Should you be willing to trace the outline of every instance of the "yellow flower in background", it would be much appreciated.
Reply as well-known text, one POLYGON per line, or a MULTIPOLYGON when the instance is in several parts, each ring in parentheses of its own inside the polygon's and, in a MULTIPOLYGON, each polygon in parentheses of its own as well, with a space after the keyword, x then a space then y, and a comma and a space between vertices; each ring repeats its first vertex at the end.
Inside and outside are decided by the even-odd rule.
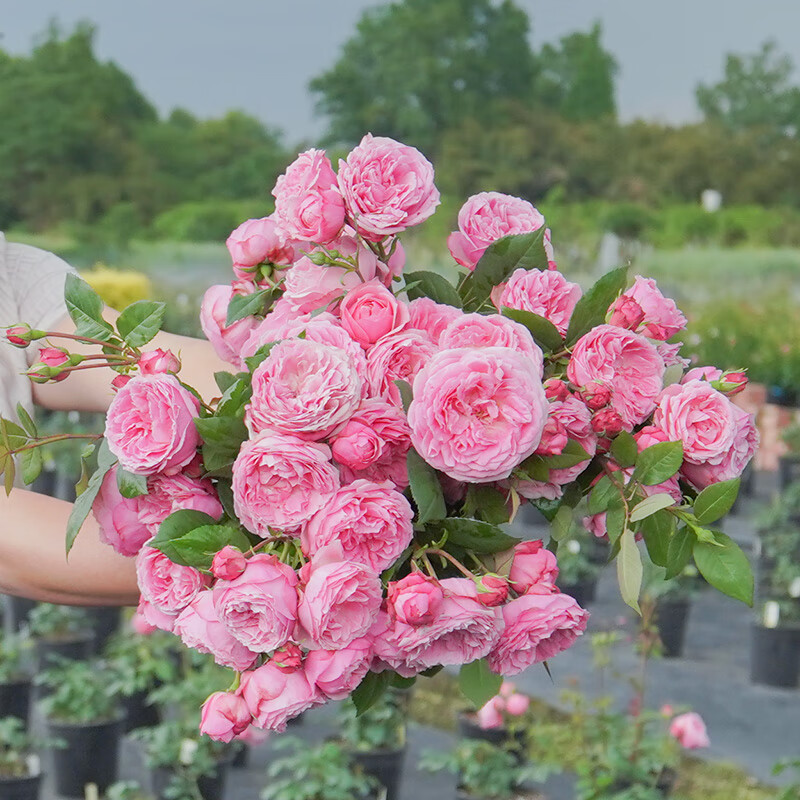
POLYGON ((152 298, 152 285, 146 274, 137 271, 111 268, 101 263, 97 263, 91 270, 84 271, 81 276, 100 296, 107 305, 119 311, 135 301, 152 298))

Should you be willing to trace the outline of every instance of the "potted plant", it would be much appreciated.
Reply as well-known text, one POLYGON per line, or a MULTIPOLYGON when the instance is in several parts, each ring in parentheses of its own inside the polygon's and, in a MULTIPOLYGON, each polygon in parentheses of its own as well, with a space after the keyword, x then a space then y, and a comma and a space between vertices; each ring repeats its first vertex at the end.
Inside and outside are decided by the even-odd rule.
POLYGON ((692 598, 701 585, 701 579, 697 570, 693 565, 687 565, 679 575, 669 581, 664 578, 665 570, 649 564, 644 591, 644 602, 649 602, 652 606, 652 621, 658 633, 661 643, 661 655, 667 658, 680 657, 683 653, 686 627, 687 627, 692 598))
POLYGON ((784 490, 790 485, 800 480, 800 421, 796 420, 785 429, 780 436, 787 451, 778 458, 778 473, 780 490, 784 490))
POLYGON ((32 610, 29 616, 28 623, 30 634, 34 641, 40 670, 52 664, 54 659, 65 659, 80 660, 90 658, 93 641, 93 636, 88 618, 84 611, 79 608, 42 603, 32 610))
POLYGON ((93 641, 92 652, 96 655, 101 655, 112 637, 119 632, 122 618, 122 607, 89 606, 82 609, 88 618, 90 627, 93 633, 93 641))
POLYGON ((570 538, 559 543, 558 554, 558 562, 559 572, 557 584, 563 593, 571 595, 583 607, 595 600, 598 577, 601 567, 594 555, 597 550, 594 541, 589 539, 590 535, 585 530, 573 527, 570 538))
POLYGON ((31 691, 31 679, 26 669, 25 662, 25 651, 28 641, 24 635, 16 633, 0 633, 0 718, 9 717, 15 717, 27 726, 29 715, 31 691))
POLYGON ((516 691, 515 684, 504 680, 499 693, 476 712, 461 711, 458 716, 458 727, 460 735, 466 739, 479 739, 510 750, 521 760, 526 750, 527 713, 530 705, 530 698, 516 691))
POLYGON ((293 737, 285 737, 274 745, 279 749, 291 748, 293 753, 273 761, 266 773, 270 779, 260 795, 262 800, 369 800, 385 798, 385 791, 374 778, 358 767, 354 768, 350 755, 340 744, 334 741, 327 741, 313 748, 293 737))
POLYGON ((39 701, 49 734, 65 744, 53 752, 54 777, 57 793, 70 797, 82 797, 86 783, 95 783, 101 792, 116 780, 119 743, 121 738, 123 718, 111 689, 111 677, 103 663, 62 659, 37 676, 37 680, 49 688, 50 692, 39 701))
POLYGON ((103 796, 103 800, 152 800, 152 796, 144 791, 139 783, 135 781, 120 781, 112 784, 107 788, 103 796))
POLYGON ((6 800, 37 800, 39 796, 41 774, 39 758, 34 751, 39 744, 26 731, 24 723, 15 717, 2 717, 0 721, 0 796, 6 800))
POLYGON ((751 649, 750 676, 753 683, 777 687, 792 688, 797 686, 800 673, 800 606, 795 598, 781 599, 765 599, 759 603, 758 613, 751 629, 751 649))
POLYGON ((7 629, 17 632, 27 625, 28 618, 32 610, 37 606, 37 602, 26 598, 18 597, 11 595, 3 595, 3 603, 4 615, 7 629))

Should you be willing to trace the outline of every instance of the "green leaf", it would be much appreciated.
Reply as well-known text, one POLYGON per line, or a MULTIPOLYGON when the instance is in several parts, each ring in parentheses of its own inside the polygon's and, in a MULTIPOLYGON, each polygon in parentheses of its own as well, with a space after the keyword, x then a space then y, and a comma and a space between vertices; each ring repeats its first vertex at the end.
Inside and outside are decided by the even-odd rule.
POLYGON ((117 484, 120 494, 124 497, 129 499, 147 494, 148 489, 147 484, 147 476, 135 474, 118 467, 116 474, 117 484))
POLYGON ((435 469, 428 464, 412 447, 407 453, 407 464, 410 487, 412 496, 417 507, 417 523, 423 524, 429 521, 443 519, 447 512, 441 486, 435 469))
POLYGON ((661 493, 646 497, 641 501, 631 510, 630 522, 638 522, 654 514, 675 504, 676 501, 667 493, 661 493))
POLYGON ((263 314, 272 298, 273 288, 265 288, 246 295, 233 295, 228 306, 225 327, 229 326, 236 322, 248 316, 263 314))
POLYGON ((619 490, 607 474, 598 481, 592 489, 588 501, 588 510, 590 514, 600 513, 607 510, 610 504, 620 497, 619 490))
POLYGON ((538 455, 531 455, 515 468, 515 472, 526 479, 547 482, 549 479, 549 469, 543 458, 538 455))
POLYGON ((638 446, 632 434, 626 431, 621 431, 612 442, 610 449, 610 453, 619 466, 625 468, 631 467, 635 465, 638 455, 638 446))
POLYGON ((207 471, 212 472, 233 462, 238 454, 242 443, 248 438, 247 429, 242 419, 236 416, 213 416, 203 419, 195 418, 194 422, 203 442, 202 452, 204 465, 207 471))
POLYGON ((519 543, 519 539, 508 534, 495 525, 475 519, 451 517, 437 524, 437 528, 446 531, 448 535, 448 542, 480 554, 491 554, 504 551, 519 543))
POLYGON ((114 338, 114 331, 111 325, 103 319, 102 314, 104 306, 103 302, 99 296, 88 284, 73 273, 68 273, 65 280, 65 302, 68 312, 76 327, 76 333, 81 336, 107 341, 114 338))
POLYGON ((496 674, 491 671, 485 659, 480 659, 462 666, 459 672, 459 685, 462 693, 473 705, 477 709, 481 708, 487 702, 498 693, 503 680, 502 676, 496 674))
POLYGON ((692 554, 693 547, 696 541, 696 537, 689 528, 684 527, 676 531, 670 539, 667 551, 666 568, 666 578, 669 579, 673 578, 680 574, 687 565, 692 554))
POLYGON ((214 379, 220 391, 224 394, 237 380, 236 376, 230 372, 224 371, 219 371, 214 373, 214 379))
POLYGON ((21 403, 17 403, 16 410, 18 419, 19 419, 21 426, 28 435, 33 438, 37 438, 37 429, 33 420, 28 412, 21 403))
POLYGON ((224 391, 217 406, 215 416, 219 417, 228 416, 237 416, 243 419, 245 406, 249 401, 252 395, 252 383, 250 373, 242 373, 243 377, 239 377, 229 386, 224 391))
POLYGON ((352 692, 351 697, 356 709, 356 715, 360 716, 371 707, 380 699, 391 683, 393 674, 388 670, 380 673, 368 672, 356 689, 352 692))
POLYGON ((621 502, 612 504, 606 512, 606 524, 608 539, 613 544, 619 539, 625 529, 626 517, 625 509, 621 502))
POLYGON ((405 413, 407 414, 413 398, 412 388, 408 382, 402 379, 395 379, 393 382, 397 387, 405 413))
POLYGON ((97 450, 97 468, 90 478, 85 490, 75 500, 68 520, 66 532, 66 553, 69 554, 79 531, 89 514, 93 503, 100 489, 103 480, 107 472, 116 464, 117 460, 108 447, 106 440, 102 439, 97 450))
POLYGON ((43 467, 43 459, 41 451, 38 447, 20 452, 20 462, 22 479, 25 485, 29 485, 35 481, 39 476, 43 467))
POLYGON ((562 350, 564 346, 564 340, 552 322, 544 317, 528 311, 502 307, 502 315, 522 325, 529 331, 536 342, 546 354, 562 350))
POLYGON ((657 443, 643 450, 638 456, 633 478, 644 485, 651 486, 660 484, 672 477, 677 473, 683 462, 683 445, 681 441, 657 443))
POLYGON ((566 338, 566 342, 568 346, 573 344, 593 328, 604 323, 609 307, 626 288, 628 280, 628 267, 621 267, 610 271, 601 277, 581 298, 576 305, 571 316, 566 338))
POLYGON ((648 553, 652 562, 657 566, 666 567, 668 562, 668 550, 675 524, 675 519, 671 513, 660 511, 642 520, 639 529, 643 536, 648 553))
POLYGON ((573 467, 583 462, 588 462, 591 458, 588 452, 575 440, 568 440, 561 454, 544 457, 543 460, 548 469, 560 469, 573 467))
POLYGON ((180 538, 197 528, 216 525, 216 520, 211 516, 203 512, 193 510, 184 509, 171 513, 160 525, 157 534, 150 542, 151 546, 163 551, 161 546, 180 538))
POLYGON ((253 356, 245 357, 244 361, 251 373, 268 357, 276 342, 270 342, 260 346, 253 356))
POLYGON ((468 517, 473 517, 494 524, 500 524, 509 522, 509 509, 506 495, 491 484, 469 484, 462 514, 468 517))
POLYGON ((716 545, 706 542, 696 541, 693 548, 694 561, 698 569, 708 583, 730 597, 740 600, 749 606, 753 606, 754 580, 749 561, 737 544, 728 536, 720 532, 715 532, 716 545))
POLYGON ((117 329, 122 338, 129 346, 137 348, 141 347, 153 339, 156 334, 160 331, 166 311, 166 304, 162 302, 143 300, 132 303, 124 309, 117 320, 117 329))
POLYGON ((735 479, 712 484, 701 491, 694 502, 694 513, 698 523, 702 525, 709 524, 723 517, 729 512, 735 501, 739 491, 740 479, 735 479))
POLYGON ((155 547, 175 563, 207 570, 211 565, 214 555, 226 545, 231 545, 244 552, 250 548, 250 541, 242 531, 229 525, 205 524, 191 529, 181 535, 168 539, 161 539, 162 532, 159 528, 159 535, 151 542, 151 546, 155 547))
POLYGON ((556 513, 551 523, 551 539, 557 542, 562 540, 568 536, 571 530, 574 516, 574 509, 566 505, 562 505, 556 513))
POLYGON ((457 290, 446 278, 437 273, 421 270, 405 274, 406 285, 410 287, 407 291, 408 296, 411 300, 421 297, 427 297, 437 303, 448 305, 458 308, 462 308, 462 302, 457 290))
POLYGON ((621 595, 624 602, 637 612, 641 614, 638 601, 642 583, 643 569, 640 552, 636 544, 633 531, 627 529, 620 538, 620 551, 617 557, 617 572, 621 595))

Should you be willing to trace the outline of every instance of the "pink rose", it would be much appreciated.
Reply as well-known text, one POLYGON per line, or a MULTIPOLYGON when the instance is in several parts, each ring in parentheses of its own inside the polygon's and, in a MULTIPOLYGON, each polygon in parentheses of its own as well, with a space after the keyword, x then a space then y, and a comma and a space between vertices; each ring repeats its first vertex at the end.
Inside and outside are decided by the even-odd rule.
POLYGON ((710 383, 717 381, 722 377, 722 370, 712 366, 706 366, 702 367, 695 367, 687 371, 679 383, 685 384, 693 380, 704 380, 710 383))
POLYGON ((345 160, 339 162, 338 183, 344 199, 349 221, 365 238, 376 241, 422 222, 433 214, 440 201, 439 193, 433 183, 434 175, 432 164, 417 150, 386 137, 377 137, 367 134, 345 160))
POLYGON ((257 554, 249 559, 243 573, 238 578, 217 581, 213 589, 214 607, 222 623, 235 638, 249 648, 261 652, 270 652, 284 645, 293 635, 297 613, 297 575, 291 567, 280 562, 275 555, 257 554))
POLYGON ((117 484, 117 467, 113 467, 104 477, 97 495, 92 505, 92 512, 99 526, 99 534, 101 541, 110 546, 123 556, 135 556, 144 544, 153 534, 139 520, 137 499, 124 498, 119 492, 117 484))
POLYGON ((502 614, 505 627, 496 645, 488 655, 488 661, 491 671, 505 675, 518 674, 531 665, 550 659, 572 645, 577 637, 585 630, 589 614, 578 605, 572 597, 559 593, 547 594, 526 594, 510 602, 502 608, 502 614))
POLYGON ((293 249, 277 226, 273 216, 259 219, 250 219, 242 223, 229 235, 226 244, 232 259, 237 278, 248 277, 253 268, 264 262, 285 265, 291 263, 294 253, 293 249))
POLYGON ((130 619, 130 629, 139 636, 147 636, 155 632, 158 628, 149 622, 138 607, 130 619))
POLYGON ((643 309, 636 300, 624 294, 616 299, 609 309, 607 317, 608 324, 632 330, 637 330, 643 321, 645 316, 643 309))
POLYGON ((287 721, 321 701, 318 691, 310 684, 302 670, 283 671, 270 661, 257 669, 243 673, 239 693, 244 700, 257 726, 264 729, 280 732, 285 730, 287 721))
POLYGON ((204 590, 198 593, 190 603, 177 617, 174 624, 173 632, 178 635, 186 646, 199 652, 213 655, 215 663, 240 671, 247 669, 253 665, 258 654, 236 639, 221 621, 215 608, 211 591, 204 590))
POLYGON ((39 349, 37 361, 47 367, 54 368, 60 367, 66 364, 69 360, 69 354, 60 348, 46 346, 39 349))
POLYGON ((226 545, 214 555, 211 567, 211 571, 215 578, 229 581, 238 578, 244 571, 247 565, 247 560, 242 552, 238 549, 230 545, 226 545))
POLYGON ((140 374, 145 375, 154 375, 164 373, 176 373, 181 369, 181 364, 178 358, 170 351, 158 348, 151 351, 143 352, 139 358, 138 363, 140 374))
POLYGON ((275 216, 282 228, 293 238, 322 244, 329 242, 338 235, 344 224, 345 213, 344 202, 338 189, 336 175, 324 151, 310 149, 300 154, 277 180, 272 193, 275 198, 275 216))
POLYGON ((572 313, 581 295, 581 289, 577 284, 567 281, 560 272, 551 270, 546 271, 518 269, 512 273, 507 282, 496 287, 492 294, 492 301, 500 312, 505 307, 530 312, 546 318, 554 325, 562 336, 566 334, 572 313))
POLYGON ((378 483, 357 479, 339 490, 324 507, 311 518, 302 529, 301 541, 304 554, 311 558, 324 547, 339 542, 347 560, 368 566, 375 572, 381 572, 391 566, 410 543, 413 535, 412 519, 413 511, 408 501, 390 482, 378 483))
POLYGON ((653 279, 644 278, 636 276, 634 285, 624 293, 623 297, 631 298, 638 304, 643 313, 643 320, 636 330, 649 338, 659 340, 667 340, 686 327, 687 321, 674 302, 661 293, 653 279))
POLYGON ((449 305, 437 303, 426 297, 420 297, 411 301, 408 306, 410 315, 408 328, 424 332, 438 345, 442 334, 450 322, 462 316, 463 312, 459 309, 449 305))
POLYGON ((671 343, 660 341, 655 341, 656 349, 663 360, 666 367, 677 366, 684 370, 690 364, 690 360, 681 356, 680 353, 683 346, 682 342, 671 343))
POLYGON ((361 402, 362 381, 344 350, 303 339, 287 339, 275 345, 267 357, 254 371, 252 377, 252 398, 246 407, 245 422, 253 435, 266 430, 291 433, 303 438, 321 439, 352 415, 361 402))
POLYGON ((438 580, 419 572, 413 572, 398 581, 389 582, 387 592, 387 606, 390 617, 410 626, 414 627, 431 623, 440 612, 441 606, 444 600, 444 591, 438 580))
POLYGON ((348 270, 343 267, 314 264, 308 257, 301 257, 288 271, 284 283, 285 289, 283 298, 296 313, 307 313, 333 305, 340 300, 346 291, 363 283, 357 272, 348 270))
POLYGON ((542 584, 554 585, 559 571, 555 555, 549 550, 543 547, 542 540, 522 542, 514 547, 509 577, 512 587, 519 595, 524 594, 532 587, 542 584))
POLYGON ((655 407, 657 398, 663 386, 664 363, 654 346, 644 336, 610 325, 599 325, 578 340, 573 351, 567 370, 570 381, 579 388, 588 387, 598 384, 607 388, 610 392, 609 404, 618 412, 626 429, 630 429, 648 417, 655 407))
POLYGON ((355 230, 349 226, 345 226, 342 234, 327 246, 327 250, 336 250, 344 258, 354 260, 357 265, 358 275, 362 281, 366 282, 376 278, 386 286, 390 287, 394 279, 400 276, 405 265, 405 252, 399 240, 394 240, 389 251, 391 253, 388 257, 381 259, 359 238, 355 230))
POLYGON ((304 663, 305 674, 310 684, 315 687, 326 697, 331 700, 344 700, 358 686, 369 670, 372 659, 372 649, 371 640, 367 638, 359 638, 340 650, 313 650, 308 653, 304 663))
POLYGON ((204 576, 195 568, 174 563, 164 554, 152 547, 145 545, 136 556, 137 581, 143 598, 160 610, 169 613, 176 613, 187 607, 205 584, 204 576))
POLYGON ((399 391, 394 381, 401 379, 411 384, 417 374, 436 352, 437 348, 426 334, 416 331, 406 330, 395 334, 391 334, 384 337, 367 351, 367 379, 371 396, 380 398, 401 408, 402 403, 399 391))
POLYGON ((675 717, 670 724, 669 733, 674 738, 686 749, 698 749, 710 746, 710 742, 705 724, 701 716, 695 712, 688 712, 675 717))
POLYGON ((124 469, 138 474, 151 475, 158 472, 173 473, 188 464, 195 456, 200 440, 194 422, 199 412, 199 401, 171 375, 153 375, 134 378, 118 391, 107 411, 105 434, 109 449, 117 458, 124 469))
POLYGON ((177 615, 177 612, 171 613, 165 612, 155 606, 140 596, 139 603, 137 609, 137 616, 142 618, 144 624, 152 628, 172 633, 177 615))
POLYGON ((534 452, 539 443, 547 414, 548 406, 537 367, 531 360, 508 348, 490 347, 482 349, 463 348, 439 352, 414 379, 412 402, 408 414, 414 448, 431 466, 458 480, 483 483, 507 478, 516 466, 534 452))
POLYGON ((505 709, 508 714, 512 716, 520 716, 526 713, 530 705, 530 697, 518 693, 514 693, 505 699, 505 709))
POLYGON ((528 202, 519 198, 495 192, 482 192, 469 198, 459 211, 458 218, 458 231, 451 233, 447 241, 450 252, 456 262, 472 271, 489 245, 507 235, 533 232, 544 226, 544 218, 538 210, 528 202))
POLYGON ((248 530, 262 537, 270 536, 270 526, 282 530, 294 530, 307 521, 334 495, 339 486, 339 474, 330 461, 330 449, 324 444, 307 442, 295 436, 277 433, 266 433, 243 444, 233 466, 233 483, 234 509, 238 517, 248 530))
POLYGON ((242 366, 241 351, 257 322, 254 317, 247 317, 237 321, 230 325, 226 325, 228 306, 233 295, 233 287, 226 285, 216 285, 210 287, 205 293, 201 304, 200 321, 203 332, 220 358, 238 367, 242 366))
POLYGON ((744 391, 748 384, 748 378, 745 372, 741 371, 726 371, 715 384, 715 388, 724 393, 727 397, 732 397, 744 391))
POLYGON ((240 695, 228 692, 216 692, 209 696, 202 706, 200 728, 200 732, 217 741, 230 742, 251 726, 251 715, 246 703, 240 695))
POLYGON ((484 730, 489 730, 503 727, 504 724, 503 711, 506 705, 502 697, 494 696, 476 712, 475 716, 478 727, 484 730))
POLYGON ((385 335, 398 332, 408 325, 410 317, 407 305, 397 300, 393 293, 380 283, 376 278, 351 290, 345 295, 339 311, 342 326, 352 338, 366 349, 385 335))
POLYGON ((507 600, 509 593, 509 582, 503 577, 494 573, 488 573, 482 576, 473 578, 478 592, 478 601, 483 605, 489 607, 493 607, 501 605, 507 600))
POLYGON ((147 481, 147 493, 135 498, 140 521, 146 526, 152 536, 156 535, 162 522, 175 511, 182 510, 200 511, 218 520, 224 512, 211 480, 194 478, 184 474, 151 476, 147 481))

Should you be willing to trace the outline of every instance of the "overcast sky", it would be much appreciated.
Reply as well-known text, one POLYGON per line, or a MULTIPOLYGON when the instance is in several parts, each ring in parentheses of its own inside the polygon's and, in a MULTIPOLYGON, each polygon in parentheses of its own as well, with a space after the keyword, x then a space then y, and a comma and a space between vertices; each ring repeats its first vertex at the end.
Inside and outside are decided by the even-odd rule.
MULTIPOLYGON (((309 80, 333 63, 364 8, 382 4, 373 0, 135 0, 0 0, 0 47, 21 54, 54 16, 68 27, 83 18, 98 26, 97 47, 101 59, 113 59, 134 77, 140 89, 164 113, 178 104, 201 116, 216 116, 231 108, 241 108, 285 131, 292 140, 315 136, 324 124, 313 113, 313 102, 306 89, 309 80)), ((800 65, 800 4, 793 0, 674 0, 516 0, 532 17, 532 39, 535 47, 571 31, 587 29, 596 18, 603 22, 605 46, 614 53, 622 69, 618 82, 618 106, 623 119, 637 117, 680 122, 696 117, 693 90, 698 81, 715 81, 721 74, 725 52, 752 52, 770 36, 800 65)))

